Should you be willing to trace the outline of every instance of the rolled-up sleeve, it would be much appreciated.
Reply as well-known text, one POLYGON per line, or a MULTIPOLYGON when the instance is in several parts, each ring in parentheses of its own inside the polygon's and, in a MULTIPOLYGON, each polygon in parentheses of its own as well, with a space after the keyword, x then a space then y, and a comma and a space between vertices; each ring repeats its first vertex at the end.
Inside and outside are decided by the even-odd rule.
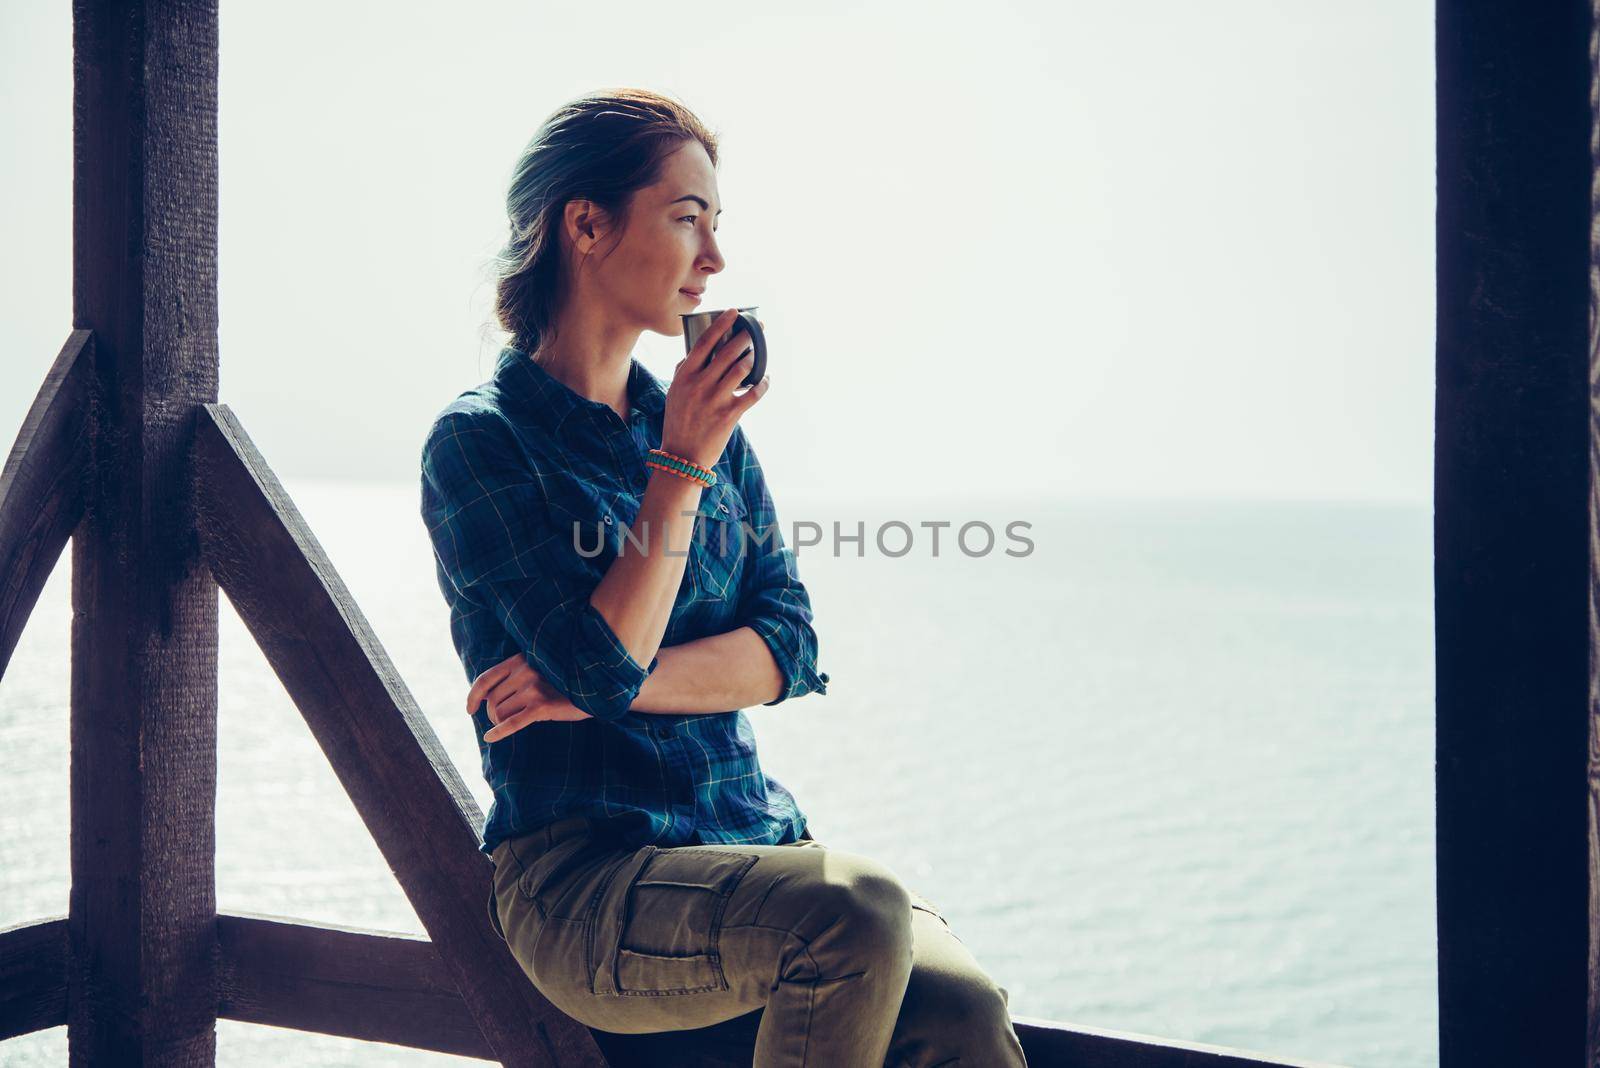
POLYGON ((818 641, 809 593, 799 578, 796 554, 783 540, 776 509, 758 459, 741 426, 736 427, 730 441, 730 463, 748 511, 744 562, 737 622, 750 627, 767 643, 785 683, 783 692, 766 706, 811 693, 826 694, 829 675, 818 670, 818 641))
POLYGON ((638 664, 589 598, 599 580, 573 544, 572 534, 551 521, 537 472, 514 442, 511 430, 492 416, 454 411, 441 416, 429 430, 422 454, 422 510, 440 571, 466 601, 491 614, 534 669, 575 706, 598 719, 614 721, 626 715, 646 678, 659 664, 655 657, 647 668, 638 664))

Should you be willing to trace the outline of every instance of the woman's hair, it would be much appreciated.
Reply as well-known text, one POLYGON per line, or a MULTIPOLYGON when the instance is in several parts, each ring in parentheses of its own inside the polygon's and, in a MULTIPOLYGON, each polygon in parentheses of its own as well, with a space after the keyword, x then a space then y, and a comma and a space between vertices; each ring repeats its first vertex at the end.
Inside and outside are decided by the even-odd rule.
POLYGON ((661 94, 638 88, 613 88, 590 93, 561 106, 540 126, 517 160, 506 198, 510 238, 494 259, 495 317, 517 348, 533 354, 552 331, 556 313, 564 298, 559 234, 566 202, 575 198, 592 200, 624 228, 634 193, 658 180, 665 158, 691 139, 702 143, 714 167, 717 162, 717 139, 686 106, 661 94))

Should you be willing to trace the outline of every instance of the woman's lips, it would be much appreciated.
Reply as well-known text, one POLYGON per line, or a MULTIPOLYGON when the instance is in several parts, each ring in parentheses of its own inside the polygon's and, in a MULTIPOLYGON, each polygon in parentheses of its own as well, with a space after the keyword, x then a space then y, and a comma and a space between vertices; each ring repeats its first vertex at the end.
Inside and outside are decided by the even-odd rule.
POLYGON ((680 289, 679 292, 690 298, 692 300, 698 304, 701 300, 701 296, 686 290, 680 289))

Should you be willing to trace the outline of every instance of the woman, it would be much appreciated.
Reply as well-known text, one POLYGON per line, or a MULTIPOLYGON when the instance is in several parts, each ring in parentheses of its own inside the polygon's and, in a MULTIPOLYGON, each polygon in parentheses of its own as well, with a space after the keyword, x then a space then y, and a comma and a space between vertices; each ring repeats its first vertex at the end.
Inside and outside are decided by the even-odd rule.
POLYGON ((737 420, 769 391, 770 375, 739 393, 750 354, 725 313, 677 366, 668 389, 630 355, 642 330, 675 336, 724 262, 717 243, 716 139, 684 106, 652 92, 625 89, 583 97, 559 109, 538 131, 519 160, 508 197, 511 238, 501 257, 496 315, 510 337, 490 381, 457 397, 432 424, 422 455, 422 506, 458 651, 472 685, 467 700, 494 798, 481 843, 496 865, 488 912, 531 980, 560 1009, 590 1027, 626 1034, 703 1027, 762 1008, 756 1065, 1024 1064, 1004 996, 933 908, 879 862, 816 843, 792 794, 761 770, 745 707, 826 692, 808 595, 782 537, 760 464, 737 420))

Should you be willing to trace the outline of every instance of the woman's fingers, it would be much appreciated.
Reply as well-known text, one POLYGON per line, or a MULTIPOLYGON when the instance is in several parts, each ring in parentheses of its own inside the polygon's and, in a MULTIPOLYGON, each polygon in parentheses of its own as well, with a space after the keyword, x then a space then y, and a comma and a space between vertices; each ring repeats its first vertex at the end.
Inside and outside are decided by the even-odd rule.
POLYGON ((751 334, 741 328, 732 334, 721 344, 712 360, 713 377, 720 382, 744 357, 747 352, 753 353, 754 340, 751 334))
POLYGON ((550 698, 535 687, 530 685, 491 705, 495 714, 491 718, 493 723, 499 723, 523 711, 537 708, 550 702, 550 698))
POLYGON ((510 734, 535 721, 538 717, 538 706, 524 710, 498 723, 484 734, 485 742, 494 742, 510 734))
MULTIPOLYGON (((731 352, 732 357, 723 368, 718 381, 719 386, 729 389, 736 389, 748 373, 755 356, 754 340, 753 335, 742 330, 730 337, 723 350, 719 350, 719 358, 731 352)), ((765 332, 764 323, 757 319, 758 328, 765 332)))
POLYGON ((531 702, 565 700, 565 695, 556 690, 538 671, 525 663, 512 673, 490 696, 491 708, 494 712, 496 721, 527 707, 531 702))
POLYGON ((528 687, 535 674, 532 669, 524 665, 511 669, 502 680, 490 689, 487 696, 492 710, 498 710, 506 699, 528 687))
POLYGON ((514 665, 515 661, 521 658, 521 654, 517 654, 487 669, 474 680, 467 697, 467 711, 470 715, 475 712, 478 706, 486 697, 490 688, 499 682, 510 670, 514 665))
POLYGON ((718 345, 707 362, 705 374, 712 384, 720 384, 732 365, 736 363, 747 349, 753 352, 753 340, 751 335, 742 328, 742 324, 734 320, 729 333, 718 345))
POLYGON ((756 403, 763 396, 770 386, 770 373, 764 375, 762 379, 754 385, 748 388, 745 393, 734 398, 740 414, 756 403))
POLYGON ((563 698, 557 701, 533 701, 514 713, 508 715, 484 734, 485 742, 494 742, 535 722, 568 722, 591 718, 589 714, 577 708, 563 698))
POLYGON ((714 347, 732 322, 737 318, 738 308, 728 308, 700 335, 685 358, 689 370, 694 371, 706 367, 714 347))
POLYGON ((530 703, 564 698, 519 653, 488 669, 475 680, 469 699, 469 714, 475 711, 480 702, 487 701, 490 721, 495 724, 528 707, 530 703))
POLYGON ((736 388, 738 384, 749 372, 750 361, 754 359, 754 349, 752 344, 731 361, 724 370, 722 376, 719 380, 719 385, 730 389, 736 388))

